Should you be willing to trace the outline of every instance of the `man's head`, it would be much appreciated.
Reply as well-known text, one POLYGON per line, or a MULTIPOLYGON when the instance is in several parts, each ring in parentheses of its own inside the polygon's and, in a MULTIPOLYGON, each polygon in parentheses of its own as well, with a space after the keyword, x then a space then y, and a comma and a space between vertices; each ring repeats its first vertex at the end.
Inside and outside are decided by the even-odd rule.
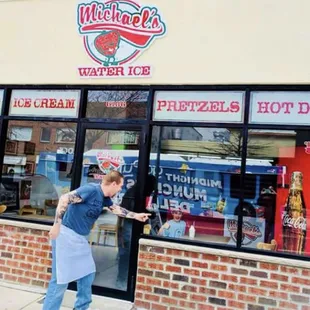
POLYGON ((120 172, 113 170, 111 171, 103 177, 102 183, 101 185, 103 192, 106 197, 112 197, 119 192, 122 188, 124 182, 124 178, 122 174, 120 172))

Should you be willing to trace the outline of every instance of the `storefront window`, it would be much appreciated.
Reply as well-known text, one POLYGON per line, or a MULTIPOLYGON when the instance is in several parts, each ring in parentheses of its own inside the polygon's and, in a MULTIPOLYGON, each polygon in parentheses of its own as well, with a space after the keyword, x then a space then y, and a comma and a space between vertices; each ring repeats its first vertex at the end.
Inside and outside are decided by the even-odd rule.
POLYGON ((147 91, 88 91, 88 102, 87 106, 86 117, 95 118, 101 118, 124 119, 145 119, 146 117, 148 94, 150 93, 147 91))
POLYGON ((154 175, 157 181, 157 189, 153 198, 152 207, 158 215, 151 222, 151 234, 174 238, 191 239, 197 241, 222 243, 235 246, 236 242, 237 225, 233 222, 238 209, 240 194, 240 175, 242 144, 242 131, 238 129, 222 128, 176 127, 153 127, 152 148, 150 158, 150 174, 154 175))
POLYGON ((2 170, 2 177, 0 187, 0 204, 6 206, 6 210, 1 216, 14 218, 19 217, 31 219, 44 219, 49 221, 53 221, 58 200, 62 193, 70 191, 72 172, 72 166, 75 140, 76 124, 72 123, 24 121, 15 121, 11 120, 8 124, 7 138, 5 144, 5 152, 2 170), (69 138, 63 138, 68 136, 68 132, 70 132, 69 138), (49 144, 45 143, 49 138, 49 144))
POLYGON ((254 247, 265 250, 284 252, 297 255, 310 255, 310 236, 309 223, 310 211, 308 206, 310 205, 310 171, 308 167, 310 152, 310 133, 306 130, 282 130, 249 130, 248 147, 247 151, 248 155, 246 169, 248 173, 255 170, 255 174, 246 175, 256 179, 256 185, 255 197, 249 198, 245 197, 246 204, 250 209, 254 208, 259 211, 254 214, 248 214, 244 213, 243 218, 244 237, 242 245, 245 247, 254 247), (246 243, 246 238, 255 239, 257 240, 251 244, 246 243), (261 164, 253 166, 255 162, 261 164))

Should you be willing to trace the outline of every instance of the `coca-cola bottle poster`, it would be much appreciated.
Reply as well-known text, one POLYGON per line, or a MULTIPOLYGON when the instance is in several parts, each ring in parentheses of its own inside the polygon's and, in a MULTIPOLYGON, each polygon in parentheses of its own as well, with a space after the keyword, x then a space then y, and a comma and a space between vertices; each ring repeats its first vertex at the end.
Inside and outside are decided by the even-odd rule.
POLYGON ((275 238, 277 242, 279 251, 299 255, 310 255, 310 180, 310 171, 309 167, 310 159, 310 154, 307 154, 305 146, 300 146, 296 147, 288 147, 279 149, 279 165, 284 167, 284 174, 278 176, 278 183, 276 207, 275 228, 275 238))

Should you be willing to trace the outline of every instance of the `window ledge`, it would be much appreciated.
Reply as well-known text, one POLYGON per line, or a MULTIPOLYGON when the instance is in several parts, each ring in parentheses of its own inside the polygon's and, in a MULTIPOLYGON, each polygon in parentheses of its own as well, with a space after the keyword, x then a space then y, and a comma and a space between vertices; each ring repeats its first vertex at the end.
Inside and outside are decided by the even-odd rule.
POLYGON ((50 225, 46 225, 40 224, 32 223, 21 221, 8 220, 4 219, 0 219, 0 225, 6 225, 10 226, 26 228, 35 229, 41 230, 48 231, 52 228, 51 227, 50 225))
POLYGON ((191 245, 171 242, 154 240, 150 239, 145 239, 141 238, 139 241, 139 245, 144 245, 150 247, 147 251, 151 251, 151 247, 160 247, 178 250, 196 252, 204 254, 210 254, 235 258, 255 261, 272 263, 280 265, 305 268, 310 269, 310 261, 302 261, 286 258, 277 257, 265 255, 260 255, 242 252, 229 251, 229 250, 216 249, 208 247, 202 247, 191 245))

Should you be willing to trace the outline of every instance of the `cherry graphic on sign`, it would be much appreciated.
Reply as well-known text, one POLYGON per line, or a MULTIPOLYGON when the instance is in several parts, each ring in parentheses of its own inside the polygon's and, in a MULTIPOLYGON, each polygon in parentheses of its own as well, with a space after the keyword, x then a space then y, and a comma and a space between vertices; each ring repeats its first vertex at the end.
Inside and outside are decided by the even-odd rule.
POLYGON ((103 169, 104 167, 106 169, 110 167, 110 162, 108 161, 104 161, 104 163, 103 161, 101 165, 103 169))
POLYGON ((107 58, 107 60, 103 63, 105 66, 112 65, 116 65, 119 63, 115 62, 115 55, 119 46, 120 39, 120 35, 118 31, 107 31, 109 32, 104 32, 97 36, 94 42, 96 47, 97 51, 107 58))

